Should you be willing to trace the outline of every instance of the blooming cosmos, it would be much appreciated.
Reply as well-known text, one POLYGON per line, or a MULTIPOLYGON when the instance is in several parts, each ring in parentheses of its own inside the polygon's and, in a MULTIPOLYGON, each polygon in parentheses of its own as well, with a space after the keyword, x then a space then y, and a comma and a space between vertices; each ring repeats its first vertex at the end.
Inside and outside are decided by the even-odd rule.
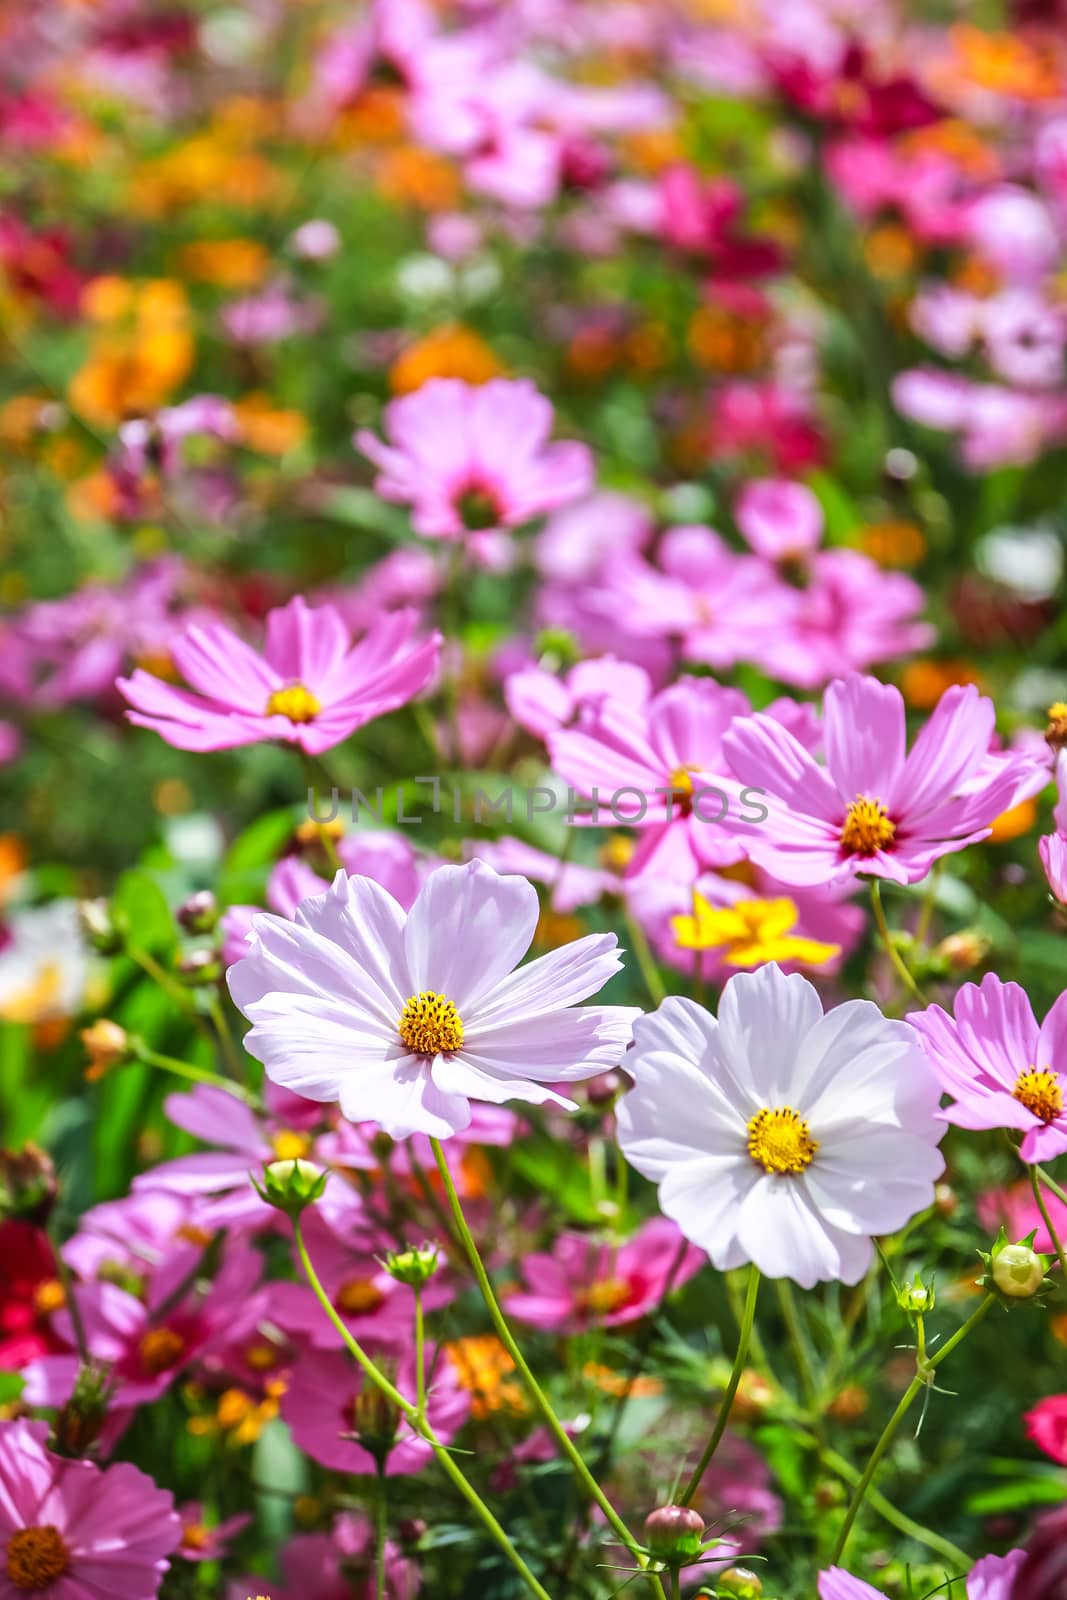
POLYGON ((1044 1452, 1061 1465, 1067 1465, 1067 1394, 1045 1396, 1037 1405, 1024 1415, 1027 1434, 1044 1452))
POLYGON ((950 1122, 969 1129, 1009 1128, 1023 1133, 1020 1152, 1024 1161, 1035 1163, 1050 1159, 1067 1149, 1067 1113, 1064 1092, 1067 1081, 1067 990, 1058 998, 1039 1027, 1025 991, 1016 983, 1004 983, 992 972, 979 985, 965 984, 955 996, 953 1017, 936 1004, 906 1019, 918 1030, 942 1089, 953 1096, 953 1103, 941 1114, 950 1122))
MULTIPOLYGON (((968 1600, 1011 1600, 1016 1577, 1025 1559, 1024 1550, 1015 1550, 1002 1557, 993 1555, 984 1558, 976 1563, 967 1577, 966 1590, 968 1600)), ((841 1568, 833 1567, 819 1573, 818 1584, 819 1600, 885 1600, 884 1592, 851 1575, 841 1568)))
POLYGON ((350 1121, 374 1121, 396 1139, 417 1132, 443 1137, 464 1130, 471 1121, 471 1099, 500 1104, 512 1099, 574 1107, 548 1084, 581 1080, 617 1064, 629 1040, 634 1008, 575 1006, 601 987, 621 967, 614 934, 586 936, 513 971, 533 940, 539 913, 538 893, 524 877, 500 875, 476 859, 462 866, 442 866, 429 875, 408 912, 374 880, 339 872, 326 892, 302 902, 293 921, 267 914, 254 918, 250 953, 228 969, 228 983, 236 1005, 253 1024, 244 1042, 273 1081, 315 1101, 337 1101, 350 1121))
POLYGON ((171 1497, 131 1464, 116 1463, 103 1470, 89 1462, 60 1459, 47 1451, 48 1424, 22 1420, 0 1423, 0 1600, 23 1600, 27 1593, 55 1600, 144 1600, 154 1597, 182 1535, 171 1497))
POLYGON ((938 1087, 907 1024, 886 1019, 871 1002, 852 1000, 824 1014, 817 990, 804 978, 770 963, 755 973, 734 975, 723 990, 717 1021, 691 1000, 674 996, 634 1025, 634 1047, 624 1064, 636 1083, 617 1108, 620 1145, 632 1166, 659 1186, 659 1207, 724 1271, 751 1261, 770 1277, 789 1277, 807 1289, 819 1281, 858 1282, 872 1259, 872 1236, 891 1233, 932 1202, 934 1182, 945 1166, 939 1152, 938 1087))
POLYGON ((477 387, 456 379, 432 379, 413 393, 392 401, 384 411, 388 445, 365 429, 356 434, 356 446, 381 469, 374 488, 384 499, 411 505, 413 530, 430 538, 461 539, 467 534, 521 525, 590 491, 593 483, 593 462, 587 446, 576 442, 547 442, 553 420, 553 406, 528 380, 495 379, 477 387))
POLYGON ((854 673, 831 684, 824 698, 825 766, 820 765, 798 739, 774 717, 762 713, 736 721, 723 738, 723 748, 736 776, 745 784, 762 786, 770 820, 753 828, 745 846, 752 859, 786 883, 834 883, 863 874, 909 884, 924 877, 935 860, 987 836, 998 814, 1044 786, 1048 778, 1020 756, 990 756, 995 707, 971 685, 948 688, 907 753, 904 700, 898 689, 854 673))
POLYGON ((602 1243, 578 1234, 561 1234, 550 1253, 537 1252, 524 1256, 521 1266, 525 1287, 504 1295, 504 1306, 511 1315, 531 1325, 552 1330, 580 1331, 591 1326, 617 1326, 640 1319, 655 1310, 670 1291, 688 1281, 705 1262, 700 1251, 687 1244, 675 1225, 668 1218, 659 1217, 648 1220, 631 1238, 619 1244, 602 1243))
POLYGON ((368 722, 408 702, 424 688, 437 668, 440 635, 414 640, 418 617, 414 610, 397 610, 385 616, 354 646, 340 614, 333 606, 312 608, 299 596, 267 615, 265 648, 261 655, 220 622, 189 627, 169 645, 170 657, 190 688, 178 688, 140 669, 116 684, 134 709, 126 714, 132 722, 152 729, 177 748, 199 751, 218 750, 272 739, 295 744, 311 755, 332 748, 368 722))

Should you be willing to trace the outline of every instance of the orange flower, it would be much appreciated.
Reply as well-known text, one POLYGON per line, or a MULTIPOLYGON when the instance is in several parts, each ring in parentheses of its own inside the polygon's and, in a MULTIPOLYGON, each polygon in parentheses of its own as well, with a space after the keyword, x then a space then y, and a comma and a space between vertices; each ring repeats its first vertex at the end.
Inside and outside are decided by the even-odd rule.
POLYGON ((961 660, 938 661, 925 657, 905 667, 901 676, 901 689, 907 703, 915 710, 932 710, 946 690, 954 685, 974 684, 982 689, 983 679, 978 669, 968 662, 961 660))
POLYGON ((81 303, 88 320, 101 326, 93 339, 87 360, 71 380, 67 391, 73 407, 91 421, 110 427, 130 415, 153 411, 173 393, 190 371, 195 356, 187 302, 181 286, 169 280, 152 280, 141 283, 106 276, 88 283, 81 303))
POLYGON ((184 276, 229 289, 251 288, 261 283, 266 273, 269 259, 265 248, 259 241, 243 238, 194 241, 181 247, 177 254, 177 266, 184 276))
POLYGON ((432 378, 457 378, 474 385, 507 375, 507 370, 497 359, 491 348, 481 336, 460 324, 450 324, 434 330, 402 351, 389 371, 389 386, 396 395, 415 391, 432 378))
POLYGON ((874 277, 880 280, 890 280, 908 276, 918 265, 921 253, 920 246, 906 228, 896 223, 886 223, 872 229, 864 241, 864 256, 868 267, 874 277))
POLYGON ((904 521, 889 521, 867 525, 861 531, 859 537, 860 549, 880 566, 910 568, 920 564, 926 553, 926 541, 921 531, 915 523, 904 521))
POLYGON ((697 310, 690 321, 687 337, 688 349, 694 361, 704 369, 736 373, 752 372, 762 366, 767 354, 767 333, 770 319, 740 316, 722 305, 706 305, 697 310))
POLYGON ((1038 101, 1056 98, 1062 90, 1051 49, 1039 43, 1034 44, 1016 34, 1005 32, 990 32, 966 23, 961 23, 950 29, 950 38, 955 51, 954 68, 960 78, 988 91, 1023 100, 1038 101))
POLYGON ((276 408, 267 394, 251 393, 235 403, 233 408, 241 429, 241 440, 249 448, 262 454, 283 455, 301 445, 307 437, 308 427, 306 419, 299 411, 276 408))
POLYGON ((598 1363, 588 1361, 583 1368, 583 1376, 601 1390, 614 1397, 628 1396, 633 1398, 658 1396, 663 1393, 664 1386, 661 1379, 641 1374, 634 1378, 598 1363))
POLYGON ((401 146, 382 155, 376 174, 378 191, 382 197, 395 203, 412 205, 420 210, 433 212, 451 210, 460 202, 461 184, 455 167, 446 158, 414 146, 401 146))
POLYGON ((495 1334, 465 1336, 443 1346, 455 1368, 459 1382, 472 1396, 472 1414, 480 1419, 499 1409, 520 1415, 528 1409, 521 1387, 513 1376, 515 1368, 512 1358, 495 1334))
POLYGON ((992 824, 989 842, 994 843, 1006 842, 1029 833, 1034 828, 1037 818, 1037 807, 1034 799, 1025 799, 999 815, 992 824))

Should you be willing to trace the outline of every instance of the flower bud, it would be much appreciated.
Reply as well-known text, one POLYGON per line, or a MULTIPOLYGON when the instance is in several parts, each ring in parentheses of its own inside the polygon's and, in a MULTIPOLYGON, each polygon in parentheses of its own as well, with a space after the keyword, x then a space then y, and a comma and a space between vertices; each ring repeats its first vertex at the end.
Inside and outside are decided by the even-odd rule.
POLYGON ((113 916, 109 902, 102 898, 79 901, 77 911, 82 931, 88 943, 101 954, 112 955, 120 951, 125 944, 125 932, 118 919, 113 916))
POLYGON ((423 1519, 416 1517, 402 1519, 397 1527, 397 1536, 402 1545, 409 1549, 417 1548, 428 1531, 428 1526, 423 1519))
POLYGON ((994 1254, 992 1262, 992 1278, 998 1289, 1008 1297, 1021 1299, 1033 1296, 1043 1284, 1047 1264, 1045 1258, 1034 1251, 1031 1245, 1024 1243, 1006 1245, 994 1254))
POLYGON ((670 1565, 682 1565, 695 1559, 701 1552, 705 1528, 703 1517, 689 1506, 669 1505, 656 1509, 646 1517, 644 1526, 649 1553, 670 1565))
POLYGON ((541 667, 547 670, 559 670, 573 665, 580 659, 581 653, 575 636, 567 630, 555 626, 541 630, 534 643, 534 654, 541 667))
POLYGON ((222 965, 218 952, 210 949, 201 949, 187 952, 177 964, 176 971, 182 982, 189 987, 206 987, 217 984, 222 975, 222 965))
POLYGON ((321 1197, 329 1176, 329 1169, 323 1169, 308 1161, 299 1158, 290 1160, 277 1160, 264 1167, 262 1187, 254 1178, 250 1179, 257 1192, 266 1203, 294 1218, 321 1197))
POLYGON ((977 929, 964 929, 946 937, 934 948, 934 958, 940 960, 951 972, 966 973, 980 966, 989 954, 991 942, 987 935, 977 929))
POLYGON ((420 1247, 411 1247, 399 1252, 388 1252, 383 1263, 385 1269, 395 1280, 414 1288, 422 1288, 436 1272, 438 1265, 438 1251, 435 1245, 425 1243, 420 1247))
POLYGON ((401 1414, 387 1396, 368 1380, 351 1402, 352 1436, 367 1451, 382 1468, 396 1442, 401 1414))
POLYGON ((0 1218, 16 1218, 35 1225, 43 1225, 50 1214, 58 1194, 58 1186, 53 1162, 47 1153, 31 1142, 26 1142, 19 1151, 0 1150, 0 1218))
POLYGON ((717 1590, 738 1598, 736 1600, 758 1600, 764 1590, 760 1577, 749 1569, 739 1566, 729 1568, 720 1575, 716 1581, 717 1590))
POLYGON ((923 1283, 917 1271, 912 1283, 903 1285, 898 1292, 898 1305, 909 1315, 923 1315, 933 1311, 935 1303, 935 1294, 933 1280, 928 1286, 923 1283))
POLYGON ((74 1459, 82 1459, 87 1456, 101 1433, 106 1417, 111 1381, 107 1368, 90 1363, 79 1369, 71 1395, 57 1413, 53 1428, 51 1447, 56 1453, 74 1459))
POLYGON ((99 1079, 111 1068, 125 1064, 134 1059, 135 1053, 131 1039, 124 1028, 112 1020, 101 1018, 81 1031, 80 1037, 88 1058, 85 1075, 91 1082, 99 1079))
POLYGON ((194 934, 206 934, 214 931, 219 919, 219 912, 215 895, 207 889, 192 893, 178 909, 176 915, 178 923, 188 932, 194 934))

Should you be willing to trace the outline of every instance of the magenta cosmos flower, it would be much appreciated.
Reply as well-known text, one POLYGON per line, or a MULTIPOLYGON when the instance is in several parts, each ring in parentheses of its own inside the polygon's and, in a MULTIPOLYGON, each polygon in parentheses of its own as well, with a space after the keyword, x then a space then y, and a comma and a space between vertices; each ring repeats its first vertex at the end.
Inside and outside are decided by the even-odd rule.
POLYGON ((821 1281, 858 1282, 871 1263, 873 1237, 892 1233, 933 1202, 934 1182, 945 1166, 937 1145, 944 1132, 937 1118, 938 1089, 909 1026, 885 1018, 870 1001, 849 1001, 824 1014, 817 990, 806 979, 769 963, 754 974, 737 974, 724 986, 717 1019, 691 1000, 670 996, 654 1014, 639 1018, 625 1069, 636 1082, 617 1108, 619 1142, 628 1161, 659 1188, 660 1209, 725 1272, 751 1261, 769 1277, 789 1277, 806 1289, 821 1281))
POLYGON ((416 1132, 445 1137, 469 1126, 472 1099, 498 1104, 511 1100, 574 1107, 548 1084, 586 1079, 618 1063, 629 1041, 634 1008, 575 1006, 600 988, 621 967, 614 934, 587 936, 513 970, 532 942, 540 910, 537 892, 524 877, 501 876, 478 859, 462 866, 442 866, 429 875, 408 913, 375 881, 339 872, 327 892, 302 902, 293 921, 266 914, 254 918, 250 953, 231 967, 226 977, 236 1005, 253 1024, 244 1042, 274 1081, 312 1100, 337 1101, 350 1121, 374 1121, 396 1139, 416 1132))
POLYGON ((548 442, 553 422, 553 406, 529 381, 496 379, 477 387, 456 379, 432 379, 412 394, 390 402, 384 414, 389 444, 363 429, 355 437, 356 446, 381 469, 374 488, 385 499, 412 506, 412 528, 428 538, 461 539, 467 534, 518 526, 591 491, 594 475, 589 448, 577 442, 548 442))
POLYGON ((340 614, 331 605, 313 609, 299 596, 267 616, 265 649, 261 655, 221 623, 190 627, 170 644, 170 657, 190 688, 178 688, 141 670, 116 684, 135 710, 127 713, 130 722, 153 729, 174 747, 196 751, 219 750, 273 739, 296 744, 311 755, 330 749, 371 720, 407 703, 426 686, 437 666, 441 636, 413 639, 419 616, 413 610, 399 610, 384 617, 354 646, 340 614))
POLYGON ((1067 1393, 1045 1397, 1023 1417, 1028 1437, 1052 1459, 1061 1465, 1067 1465, 1067 1393))
MULTIPOLYGON (((968 1600, 1012 1600, 1016 1578, 1025 1559, 1024 1550, 1015 1550, 1002 1557, 994 1555, 987 1556, 975 1564, 967 1578, 966 1589, 968 1600)), ((840 1568, 832 1567, 819 1574, 818 1583, 819 1600, 885 1600, 884 1592, 857 1578, 840 1568)))
POLYGON ((615 1246, 578 1235, 564 1234, 555 1242, 551 1253, 533 1253, 523 1258, 521 1269, 526 1288, 505 1295, 505 1308, 515 1317, 536 1327, 573 1332, 596 1326, 616 1326, 635 1321, 657 1309, 668 1292, 686 1282, 707 1260, 701 1250, 687 1244, 680 1231, 667 1217, 650 1219, 629 1239, 615 1246))
POLYGON ((946 1120, 969 1129, 1011 1128, 1023 1134, 1020 1153, 1024 1162, 1037 1163, 1054 1158, 1067 1148, 1067 1109, 1064 1092, 1067 1081, 1067 990, 1057 999, 1040 1027, 1024 990, 1015 983, 1003 983, 995 974, 987 974, 980 986, 965 984, 955 996, 953 1017, 935 1004, 906 1018, 918 1030, 942 1089, 953 1096, 954 1103, 942 1112, 946 1120))
POLYGON ((121 1463, 102 1469, 86 1461, 62 1460, 47 1451, 48 1424, 22 1420, 0 1423, 0 1600, 24 1600, 28 1592, 47 1600, 152 1600, 170 1563, 165 1558, 178 1548, 182 1527, 170 1496, 132 1465, 121 1463))
MULTIPOLYGON (((936 859, 987 836, 996 817, 1019 799, 1025 768, 1014 756, 990 758, 995 707, 971 685, 948 689, 907 753, 904 700, 897 689, 856 673, 831 684, 824 698, 825 765, 820 765, 791 732, 766 712, 736 721, 723 738, 723 749, 740 782, 762 787, 770 819, 751 829, 745 846, 752 859, 784 882, 798 884, 837 883, 862 874, 908 884, 922 879, 936 859)), ((1048 780, 1043 774, 1034 780, 1038 789, 1048 780)))

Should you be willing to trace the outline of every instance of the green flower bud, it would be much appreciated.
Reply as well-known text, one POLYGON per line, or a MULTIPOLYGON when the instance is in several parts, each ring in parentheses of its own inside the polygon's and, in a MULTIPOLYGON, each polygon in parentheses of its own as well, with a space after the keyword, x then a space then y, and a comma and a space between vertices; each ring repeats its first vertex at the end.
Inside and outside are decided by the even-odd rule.
POLYGON ((903 1284, 897 1295, 899 1306, 910 1315, 924 1315, 933 1311, 935 1303, 935 1294, 933 1280, 927 1285, 923 1283, 920 1275, 917 1271, 911 1284, 903 1284))
POLYGON ((411 1247, 399 1252, 388 1252, 382 1264, 387 1272, 399 1282, 415 1288, 421 1288, 436 1272, 438 1265, 438 1250, 436 1245, 425 1243, 420 1247, 411 1247))
POLYGON ((681 1566, 693 1560, 700 1555, 704 1538, 705 1524, 700 1514, 690 1507, 675 1505, 659 1507, 647 1516, 644 1526, 649 1552, 667 1564, 681 1566))
POLYGON ((298 1158, 290 1160, 277 1160, 264 1167, 262 1187, 253 1177, 252 1183, 264 1201, 294 1218, 321 1197, 330 1174, 328 1170, 320 1168, 311 1162, 298 1158))
POLYGON ((101 954, 110 955, 118 953, 125 945, 125 929, 118 918, 113 915, 108 900, 101 898, 79 901, 77 911, 82 931, 88 943, 101 954))
POLYGON ((1032 1246, 1025 1243, 1008 1244, 993 1256, 992 1275, 994 1282, 1002 1293, 1012 1298, 1029 1298, 1039 1290, 1044 1281, 1047 1263, 1045 1258, 1033 1250, 1032 1246))
POLYGON ((721 1574, 717 1580, 717 1589, 740 1600, 758 1600, 764 1590, 760 1577, 749 1569, 738 1566, 729 1568, 721 1574))

